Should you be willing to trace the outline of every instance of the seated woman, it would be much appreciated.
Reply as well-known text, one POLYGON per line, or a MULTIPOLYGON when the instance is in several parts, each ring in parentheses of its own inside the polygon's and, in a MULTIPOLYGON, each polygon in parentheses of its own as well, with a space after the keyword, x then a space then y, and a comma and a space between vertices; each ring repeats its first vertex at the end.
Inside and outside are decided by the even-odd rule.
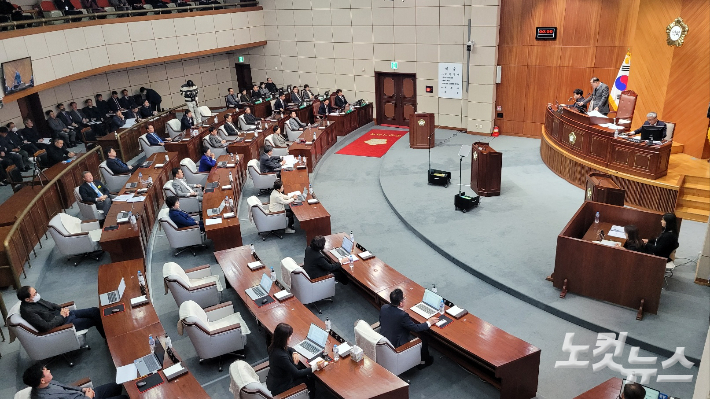
POLYGON ((306 247, 305 251, 303 268, 312 280, 332 273, 335 277, 337 281, 344 285, 347 285, 349 281, 344 271, 339 263, 331 263, 323 252, 326 241, 325 236, 319 235, 312 239, 310 246, 306 247))
POLYGON ((667 258, 668 261, 671 261, 670 256, 679 246, 678 239, 677 217, 672 213, 666 213, 661 218, 662 231, 659 236, 654 239, 644 239, 643 241, 646 245, 646 252, 650 254, 667 258))
POLYGON ((279 125, 273 125, 273 133, 265 138, 265 144, 270 145, 275 148, 288 148, 288 142, 287 137, 284 136, 278 126, 279 125))
POLYGON ((274 397, 304 382, 309 390, 310 399, 315 397, 314 382, 312 376, 313 372, 323 367, 323 364, 312 364, 310 368, 298 369, 300 355, 288 345, 294 329, 289 325, 285 323, 280 323, 275 328, 271 344, 268 348, 269 358, 269 371, 267 376, 266 385, 274 397))
POLYGON ((640 239, 639 234, 638 228, 634 225, 628 225, 624 227, 624 231, 626 236, 626 241, 623 246, 625 248, 629 250, 640 252, 646 252, 645 247, 645 243, 640 239))

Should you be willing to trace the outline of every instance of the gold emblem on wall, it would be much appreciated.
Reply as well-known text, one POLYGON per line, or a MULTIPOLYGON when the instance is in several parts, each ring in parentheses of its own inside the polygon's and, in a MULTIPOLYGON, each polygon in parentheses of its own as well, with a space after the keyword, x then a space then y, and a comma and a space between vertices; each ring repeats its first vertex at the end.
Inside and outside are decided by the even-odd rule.
POLYGON ((478 156, 478 152, 476 152, 474 151, 473 155, 473 159, 476 160, 477 160, 478 156))
POLYGON ((590 199, 592 198, 592 190, 593 189, 589 188, 587 190, 587 198, 590 199))
POLYGON ((688 33, 689 29, 688 25, 684 23, 683 19, 679 17, 672 22, 668 25, 666 29, 667 39, 667 44, 670 46, 675 46, 680 47, 683 45, 685 37, 688 33))
POLYGON ((571 144, 575 144, 577 138, 574 132, 570 132, 569 135, 569 141, 571 144))
POLYGON ((418 122, 419 127, 420 126, 424 126, 425 125, 425 121, 424 119, 420 119, 418 122))

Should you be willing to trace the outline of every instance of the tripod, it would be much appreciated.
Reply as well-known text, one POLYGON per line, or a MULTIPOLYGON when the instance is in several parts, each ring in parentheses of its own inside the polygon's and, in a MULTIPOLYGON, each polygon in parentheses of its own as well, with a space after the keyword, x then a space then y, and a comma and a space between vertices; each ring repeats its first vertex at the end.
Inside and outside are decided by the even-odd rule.
POLYGON ((35 156, 35 160, 33 168, 32 180, 31 180, 33 185, 34 184, 35 180, 38 180, 40 185, 44 187, 43 177, 48 183, 50 179, 46 176, 43 170, 39 165, 39 158, 36 154, 35 156))

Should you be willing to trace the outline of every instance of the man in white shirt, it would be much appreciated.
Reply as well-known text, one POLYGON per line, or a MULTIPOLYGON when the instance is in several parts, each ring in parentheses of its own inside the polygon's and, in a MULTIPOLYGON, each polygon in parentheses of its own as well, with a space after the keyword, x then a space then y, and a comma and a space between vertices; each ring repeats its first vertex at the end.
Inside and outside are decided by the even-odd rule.
POLYGON ((281 180, 276 180, 274 183, 274 189, 270 195, 269 212, 272 213, 285 211, 288 219, 288 226, 284 232, 290 234, 295 233, 294 224, 294 217, 293 212, 285 207, 285 205, 292 203, 295 199, 291 196, 284 194, 284 188, 281 180))

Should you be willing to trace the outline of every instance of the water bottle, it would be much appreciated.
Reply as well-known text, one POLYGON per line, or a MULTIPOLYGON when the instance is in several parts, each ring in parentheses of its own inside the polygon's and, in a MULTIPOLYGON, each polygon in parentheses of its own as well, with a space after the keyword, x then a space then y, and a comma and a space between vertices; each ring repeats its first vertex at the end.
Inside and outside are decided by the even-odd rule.
POLYGON ((271 266, 271 273, 270 275, 272 282, 275 282, 277 278, 276 279, 276 274, 275 270, 273 266, 271 266))
POLYGON ((151 354, 154 353, 155 345, 155 340, 152 335, 149 335, 149 345, 151 354))
POLYGON ((594 222, 595 224, 599 224, 600 220, 600 213, 598 212, 596 212, 595 217, 595 222, 594 222))
POLYGON ((118 140, 118 133, 116 130, 115 135, 115 139, 118 140))
POLYGON ((302 161, 302 157, 300 154, 298 157, 298 162, 301 163, 302 161))
POLYGON ((252 256, 256 255, 255 254, 255 248, 253 244, 250 244, 250 247, 252 256))
POLYGON ((145 286, 145 280, 143 276, 141 271, 139 270, 137 273, 137 277, 139 284, 141 287, 145 286))
POLYGON ((334 345, 333 348, 333 359, 336 363, 339 359, 338 346, 336 345, 334 345))
POLYGON ((313 142, 315 142, 317 137, 316 138, 316 133, 314 130, 313 135, 313 142))
POLYGON ((169 162, 169 157, 166 153, 165 158, 165 164, 167 165, 169 162))
POLYGON ((442 299, 440 303, 439 310, 440 315, 443 316, 445 312, 445 307, 443 299, 442 299))
POLYGON ((349 261, 349 267, 350 265, 351 274, 354 270, 354 255, 349 255, 348 257, 349 261))
POLYGON ((233 181, 233 175, 231 171, 229 173, 229 180, 231 184, 233 181))
POLYGON ((329 333, 331 329, 331 322, 329 318, 330 317, 327 317, 325 323, 326 328, 326 332, 328 332, 329 333))
POLYGON ((129 219, 130 222, 133 229, 137 229, 137 220, 135 215, 131 213, 129 219))
POLYGON ((354 243, 355 242, 354 239, 354 234, 352 230, 350 232, 350 237, 349 235, 350 241, 354 243))
POLYGON ((139 182, 142 183, 143 183, 142 174, 142 172, 139 172, 139 182))
POLYGON ((304 198, 308 195, 308 191, 306 186, 304 186, 303 193, 302 193, 304 197, 304 198))
POLYGON ((311 195, 312 197, 313 195, 313 190, 312 185, 313 184, 309 183, 309 192, 311 195))
POLYGON ((432 287, 431 291, 434 293, 437 293, 438 292, 435 284, 433 284, 432 287))
POLYGON ((148 184, 151 185, 153 184, 153 181, 152 176, 149 176, 148 180, 148 184))
POLYGON ((170 338, 168 334, 166 334, 165 337, 165 344, 167 348, 172 348, 171 338, 170 338))

